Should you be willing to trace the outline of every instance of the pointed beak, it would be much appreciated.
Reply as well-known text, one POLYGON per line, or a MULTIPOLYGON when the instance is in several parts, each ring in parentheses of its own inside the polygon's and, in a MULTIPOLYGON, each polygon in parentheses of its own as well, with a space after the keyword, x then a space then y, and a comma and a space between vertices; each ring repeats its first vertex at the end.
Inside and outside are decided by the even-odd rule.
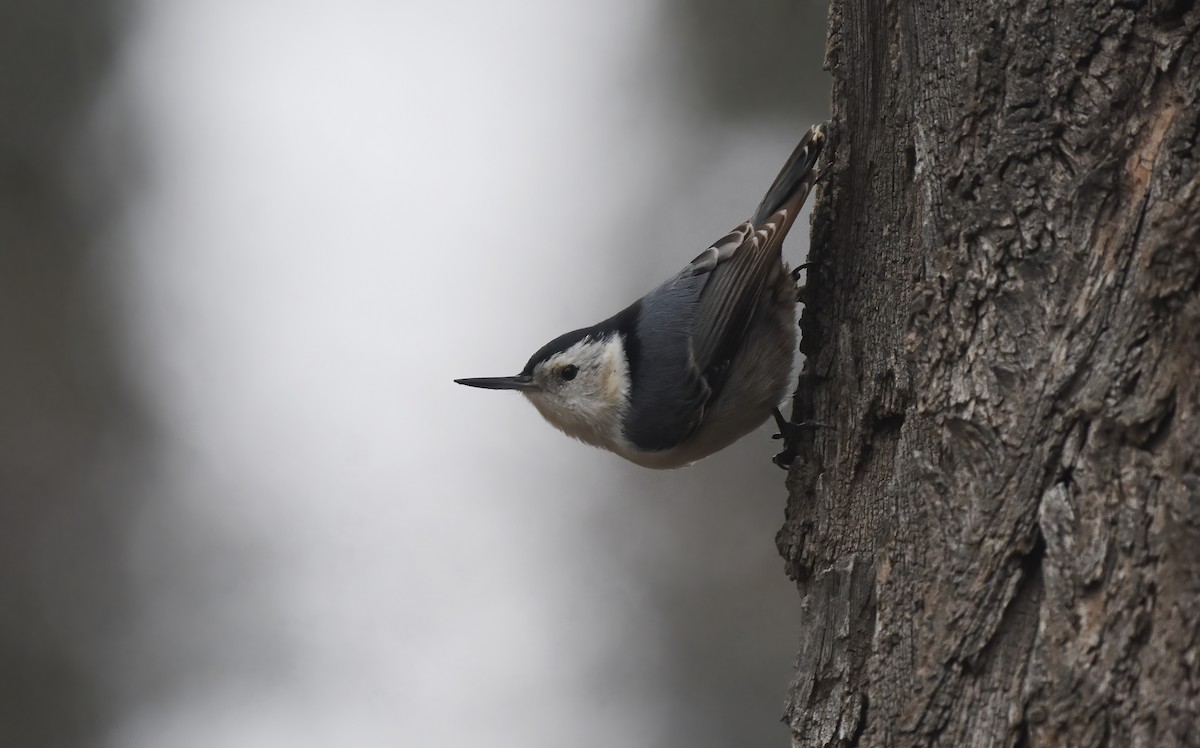
POLYGON ((518 375, 516 376, 481 378, 455 379, 456 383, 472 387, 499 390, 519 390, 530 389, 534 387, 532 377, 527 375, 518 375))

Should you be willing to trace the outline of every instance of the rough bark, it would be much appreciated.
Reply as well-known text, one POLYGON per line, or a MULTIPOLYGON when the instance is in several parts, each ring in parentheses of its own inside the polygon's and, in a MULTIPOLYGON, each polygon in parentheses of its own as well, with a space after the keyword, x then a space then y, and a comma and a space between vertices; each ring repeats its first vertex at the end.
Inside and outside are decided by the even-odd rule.
POLYGON ((795 745, 1092 746, 1200 745, 1200 100, 1200 12, 1193 0, 1110 2, 1008 0, 987 4, 934 0, 832 0, 827 64, 835 80, 826 177, 815 209, 810 304, 802 321, 807 361, 795 413, 836 427, 817 432, 788 477, 791 497, 778 544, 804 601, 800 648, 786 716, 795 745))

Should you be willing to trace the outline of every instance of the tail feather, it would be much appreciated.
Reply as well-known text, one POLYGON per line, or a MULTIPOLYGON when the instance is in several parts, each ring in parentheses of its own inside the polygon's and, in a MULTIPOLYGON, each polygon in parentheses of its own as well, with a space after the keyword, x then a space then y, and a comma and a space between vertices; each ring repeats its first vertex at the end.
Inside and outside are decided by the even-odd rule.
MULTIPOLYGON (((819 124, 809 129, 783 167, 756 210, 751 222, 756 228, 765 222, 777 211, 784 207, 795 198, 799 197, 801 203, 815 180, 816 176, 814 169, 825 142, 824 130, 819 124)), ((791 215, 788 223, 796 217, 791 215)))

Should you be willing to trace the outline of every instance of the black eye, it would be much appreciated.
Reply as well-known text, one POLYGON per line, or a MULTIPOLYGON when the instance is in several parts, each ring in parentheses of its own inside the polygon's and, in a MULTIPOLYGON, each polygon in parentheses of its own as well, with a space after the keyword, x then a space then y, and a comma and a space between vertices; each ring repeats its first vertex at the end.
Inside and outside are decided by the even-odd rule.
POLYGON ((560 375, 563 381, 569 381, 574 379, 578 372, 578 367, 574 365, 568 365, 561 370, 560 375))

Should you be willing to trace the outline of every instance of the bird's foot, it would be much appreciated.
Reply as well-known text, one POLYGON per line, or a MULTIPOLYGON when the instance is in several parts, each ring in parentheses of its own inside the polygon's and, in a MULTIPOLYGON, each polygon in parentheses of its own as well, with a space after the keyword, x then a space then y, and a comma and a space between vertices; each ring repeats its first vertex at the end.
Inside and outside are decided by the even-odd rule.
POLYGON ((826 424, 814 421, 806 421, 798 423, 790 422, 785 418, 777 407, 772 413, 780 432, 771 437, 776 440, 783 440, 784 450, 773 458, 774 463, 785 470, 789 468, 797 455, 802 438, 819 428, 834 428, 826 424))
POLYGON ((797 303, 803 303, 807 304, 809 299, 808 285, 800 283, 800 277, 802 272, 813 266, 814 263, 805 262, 799 265, 791 271, 790 276, 796 288, 796 299, 797 303))

